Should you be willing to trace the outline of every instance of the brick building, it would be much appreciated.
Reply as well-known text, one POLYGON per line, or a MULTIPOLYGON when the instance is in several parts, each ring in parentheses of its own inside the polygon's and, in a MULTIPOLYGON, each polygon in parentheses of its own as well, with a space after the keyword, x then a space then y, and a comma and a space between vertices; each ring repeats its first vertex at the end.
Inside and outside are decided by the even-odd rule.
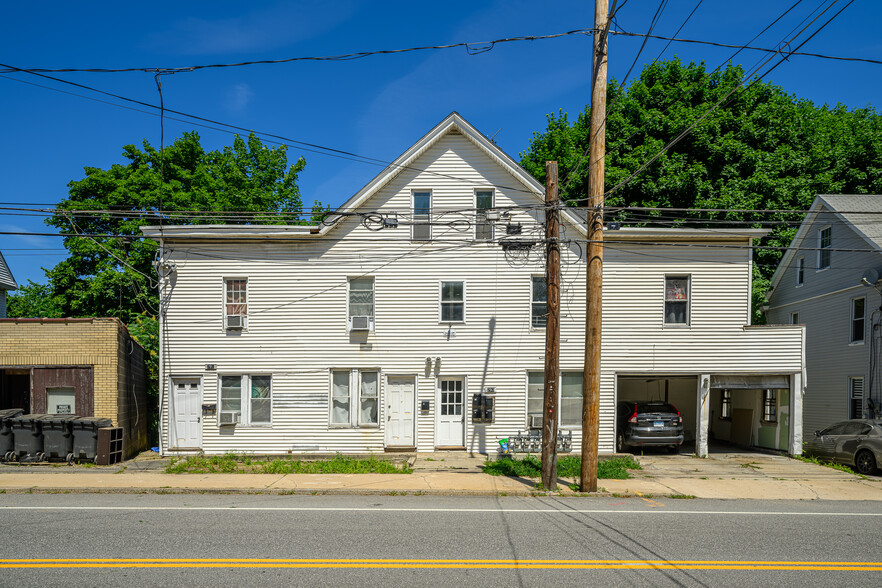
POLYGON ((115 426, 124 429, 124 448, 127 456, 146 448, 149 413, 146 395, 145 351, 130 335, 124 325, 116 318, 97 318, 31 319, 0 319, 0 408, 21 408, 30 413, 70 414, 110 418, 115 426))

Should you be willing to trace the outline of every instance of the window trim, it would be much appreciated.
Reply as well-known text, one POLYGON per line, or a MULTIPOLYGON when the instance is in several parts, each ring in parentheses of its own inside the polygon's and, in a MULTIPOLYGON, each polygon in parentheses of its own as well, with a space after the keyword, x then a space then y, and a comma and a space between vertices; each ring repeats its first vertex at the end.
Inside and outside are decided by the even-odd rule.
POLYGON ((244 331, 248 329, 249 317, 248 313, 249 299, 248 290, 249 292, 249 278, 244 276, 224 276, 222 279, 222 327, 225 332, 232 331, 244 331), (245 313, 241 315, 229 315, 227 312, 227 293, 228 283, 235 281, 244 281, 245 307, 245 313), (243 323, 241 328, 230 328, 228 325, 228 316, 239 316, 243 317, 243 323))
POLYGON ((473 189, 475 209, 476 211, 476 217, 473 235, 474 240, 480 242, 493 242, 495 235, 495 228, 494 224, 486 219, 486 215, 483 211, 495 209, 496 204, 495 193, 495 189, 478 188, 473 189), (478 201, 478 197, 479 193, 486 193, 490 192, 491 203, 489 208, 485 209, 479 208, 478 201), (482 223, 489 226, 490 232, 489 238, 478 238, 478 228, 482 223), (479 220, 481 216, 485 216, 483 221, 479 220))
POLYGON ((790 324, 793 325, 797 325, 802 323, 799 323, 799 311, 794 311, 790 313, 790 324))
POLYGON ((220 423, 220 413, 233 411, 223 411, 222 387, 224 377, 240 377, 240 422, 235 424, 236 427, 253 428, 257 429, 264 428, 273 428, 273 418, 274 378, 272 373, 259 371, 254 373, 230 372, 218 372, 217 377, 217 424, 220 428, 228 425, 220 423), (251 389, 253 377, 268 377, 270 386, 269 400, 270 410, 270 420, 266 422, 252 422, 251 389))
POLYGON ((763 389, 762 394, 762 422, 769 424, 778 424, 778 395, 776 389, 763 389), (768 409, 771 406, 769 402, 770 398, 774 403, 774 415, 772 415, 768 409), (773 416, 775 418, 769 418, 773 416))
POLYGON ((363 368, 329 368, 328 425, 328 429, 379 429, 382 421, 384 391, 383 386, 384 374, 380 368, 370 367, 363 368), (362 375, 367 372, 376 373, 377 377, 377 393, 376 397, 377 407, 377 423, 364 423, 360 422, 362 396, 361 391, 362 375), (348 373, 347 379, 349 404, 349 421, 345 423, 333 423, 334 373, 348 373))
MULTIPOLYGON (((581 412, 577 424, 566 424, 562 422, 561 408, 562 406, 563 378, 564 374, 582 374, 582 406, 584 411, 585 394, 584 383, 584 371, 577 369, 560 369, 558 376, 558 396, 557 400, 558 414, 558 428, 577 429, 582 429, 581 412)), ((529 411, 530 374, 543 374, 543 389, 544 387, 544 367, 540 369, 527 369, 525 372, 525 390, 524 395, 525 405, 525 411, 524 416, 526 425, 529 429, 530 414, 537 414, 529 411)), ((540 415, 544 413, 544 403, 541 411, 540 415)))
POLYGON ((351 288, 353 280, 359 280, 370 279, 372 283, 372 313, 369 317, 369 327, 366 332, 374 332, 376 319, 376 277, 372 275, 361 275, 357 276, 346 276, 347 287, 346 292, 346 326, 347 332, 352 332, 352 321, 353 315, 351 311, 351 288))
POLYGON ((866 340, 866 296, 858 296, 850 299, 849 312, 849 346, 855 346, 864 345, 866 340), (855 318, 855 308, 858 300, 862 301, 862 314, 860 318, 855 318), (854 338, 856 322, 861 322, 861 339, 856 339, 854 338))
MULTIPOLYGON (((439 280, 438 311, 438 324, 467 324, 467 287, 466 280, 458 279, 452 279, 450 280, 439 280), (462 320, 447 321, 443 320, 443 306, 445 302, 443 299, 443 286, 447 283, 458 283, 462 284, 462 299, 461 303, 463 308, 463 316, 462 320)), ((449 304, 456 304, 456 302, 446 302, 449 304)))
POLYGON ((411 236, 411 240, 417 242, 429 242, 433 240, 432 220, 434 195, 432 189, 411 189, 411 209, 412 215, 411 236), (428 214, 416 214, 415 198, 418 195, 428 194, 429 200, 428 214), (416 226, 428 226, 428 237, 424 239, 415 237, 416 226), (418 215, 421 218, 426 216, 426 221, 417 222, 418 215))
POLYGON ((681 274, 677 273, 671 274, 664 274, 663 289, 663 328, 668 329, 684 329, 691 328, 691 307, 693 291, 692 279, 692 274, 681 274), (685 322, 681 323, 668 322, 667 319, 667 288, 668 279, 685 279, 687 283, 686 301, 686 311, 685 322))
POLYGON ((531 274, 529 285, 529 297, 530 303, 528 317, 529 315, 530 331, 545 331, 547 324, 548 309, 547 296, 547 282, 546 285, 546 300, 543 302, 536 302, 534 299, 534 280, 538 278, 546 282, 546 278, 545 274, 531 274), (545 312, 541 315, 545 317, 545 323, 540 326, 535 325, 533 319, 534 315, 533 312, 534 306, 540 304, 545 305, 545 312))
POLYGON ((827 225, 827 226, 819 228, 817 232, 817 262, 816 273, 830 269, 832 258, 831 251, 828 250, 832 248, 832 225, 827 225), (829 231, 829 244, 825 247, 823 244, 823 234, 825 231, 829 231), (827 261, 826 265, 822 266, 822 253, 827 253, 827 261))
POLYGON ((805 256, 799 256, 796 261, 796 287, 800 287, 804 286, 805 256))

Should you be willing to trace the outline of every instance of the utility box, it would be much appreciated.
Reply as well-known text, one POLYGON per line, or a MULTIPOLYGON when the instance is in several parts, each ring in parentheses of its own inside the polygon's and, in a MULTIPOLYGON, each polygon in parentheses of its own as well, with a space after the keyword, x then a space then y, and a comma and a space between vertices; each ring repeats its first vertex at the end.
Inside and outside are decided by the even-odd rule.
POLYGON ((98 429, 97 447, 97 454, 96 465, 110 465, 120 463, 123 457, 123 428, 116 428, 107 427, 98 429))
POLYGON ((23 409, 5 409, 0 411, 0 460, 11 461, 14 457, 14 439, 10 419, 20 416, 24 412, 23 409))

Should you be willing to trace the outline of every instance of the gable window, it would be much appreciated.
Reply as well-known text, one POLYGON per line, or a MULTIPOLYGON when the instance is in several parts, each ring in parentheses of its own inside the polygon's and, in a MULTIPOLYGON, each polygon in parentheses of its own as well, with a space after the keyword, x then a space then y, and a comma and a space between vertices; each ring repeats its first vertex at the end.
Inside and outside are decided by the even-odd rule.
POLYGON ((665 276, 665 292, 664 325, 689 325, 690 280, 690 276, 665 276))
POLYGON ((331 375, 331 395, 330 422, 331 426, 354 427, 377 427, 379 422, 379 372, 375 370, 332 370, 331 375))
POLYGON ((772 389, 763 389, 763 421, 771 423, 773 422, 777 422, 777 397, 776 390, 772 389))
POLYGON ((494 207, 494 192, 491 190, 479 190, 475 192, 476 204, 476 213, 475 236, 475 240, 493 240, 494 228, 492 223, 487 217, 487 211, 494 207))
POLYGON ((239 278, 228 278, 224 280, 225 286, 225 312, 224 325, 226 329, 242 329, 246 327, 247 323, 247 280, 239 278))
POLYGON ((799 313, 797 312, 791 312, 790 316, 791 322, 792 325, 800 324, 799 321, 799 313))
POLYGON ((821 270, 829 268, 831 264, 831 253, 830 249, 832 244, 832 231, 831 226, 818 230, 818 270, 821 270))
POLYGON ((432 203, 432 194, 428 191, 416 191, 412 193, 413 205, 413 214, 412 239, 416 241, 429 241, 432 237, 431 217, 432 203))
POLYGON ((465 322, 465 295, 464 282, 460 281, 451 281, 449 282, 441 282, 440 289, 440 322, 465 322))
POLYGON ((371 277, 349 278, 349 297, 348 301, 349 329, 352 331, 364 331, 373 330, 374 326, 374 278, 371 277))
POLYGON ((804 275, 805 261, 804 257, 800 257, 797 259, 796 270, 796 285, 801 287, 804 283, 804 275))
POLYGON ((865 297, 851 299, 851 320, 850 343, 863 343, 865 330, 865 297))
POLYGON ((272 406, 271 375, 246 375, 220 375, 220 388, 218 418, 219 425, 231 425, 240 424, 250 426, 271 425, 272 406))
POLYGON ((545 328, 547 321, 547 290, 545 276, 531 276, 531 324, 532 328, 545 328))
POLYGON ((732 402, 731 390, 727 389, 723 389, 721 392, 720 418, 727 420, 731 419, 731 400, 732 402))
MULTIPOLYGON (((583 372, 561 372, 560 376, 558 404, 559 410, 559 426, 580 427, 582 423, 583 391, 583 372)), ((527 409, 529 426, 529 415, 542 416, 544 411, 544 371, 528 372, 527 409)))
POLYGON ((863 418, 863 401, 864 377, 849 377, 849 418, 854 419, 863 418))

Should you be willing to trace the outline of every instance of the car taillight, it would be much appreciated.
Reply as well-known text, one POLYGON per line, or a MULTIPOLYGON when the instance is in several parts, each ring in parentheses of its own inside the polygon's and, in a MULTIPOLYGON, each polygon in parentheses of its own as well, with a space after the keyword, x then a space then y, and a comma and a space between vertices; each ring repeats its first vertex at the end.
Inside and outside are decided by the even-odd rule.
POLYGON ((635 408, 635 411, 628 421, 630 423, 637 423, 637 412, 635 408))
POLYGON ((677 411, 677 419, 676 423, 678 424, 682 424, 682 419, 681 415, 679 411, 677 411))

